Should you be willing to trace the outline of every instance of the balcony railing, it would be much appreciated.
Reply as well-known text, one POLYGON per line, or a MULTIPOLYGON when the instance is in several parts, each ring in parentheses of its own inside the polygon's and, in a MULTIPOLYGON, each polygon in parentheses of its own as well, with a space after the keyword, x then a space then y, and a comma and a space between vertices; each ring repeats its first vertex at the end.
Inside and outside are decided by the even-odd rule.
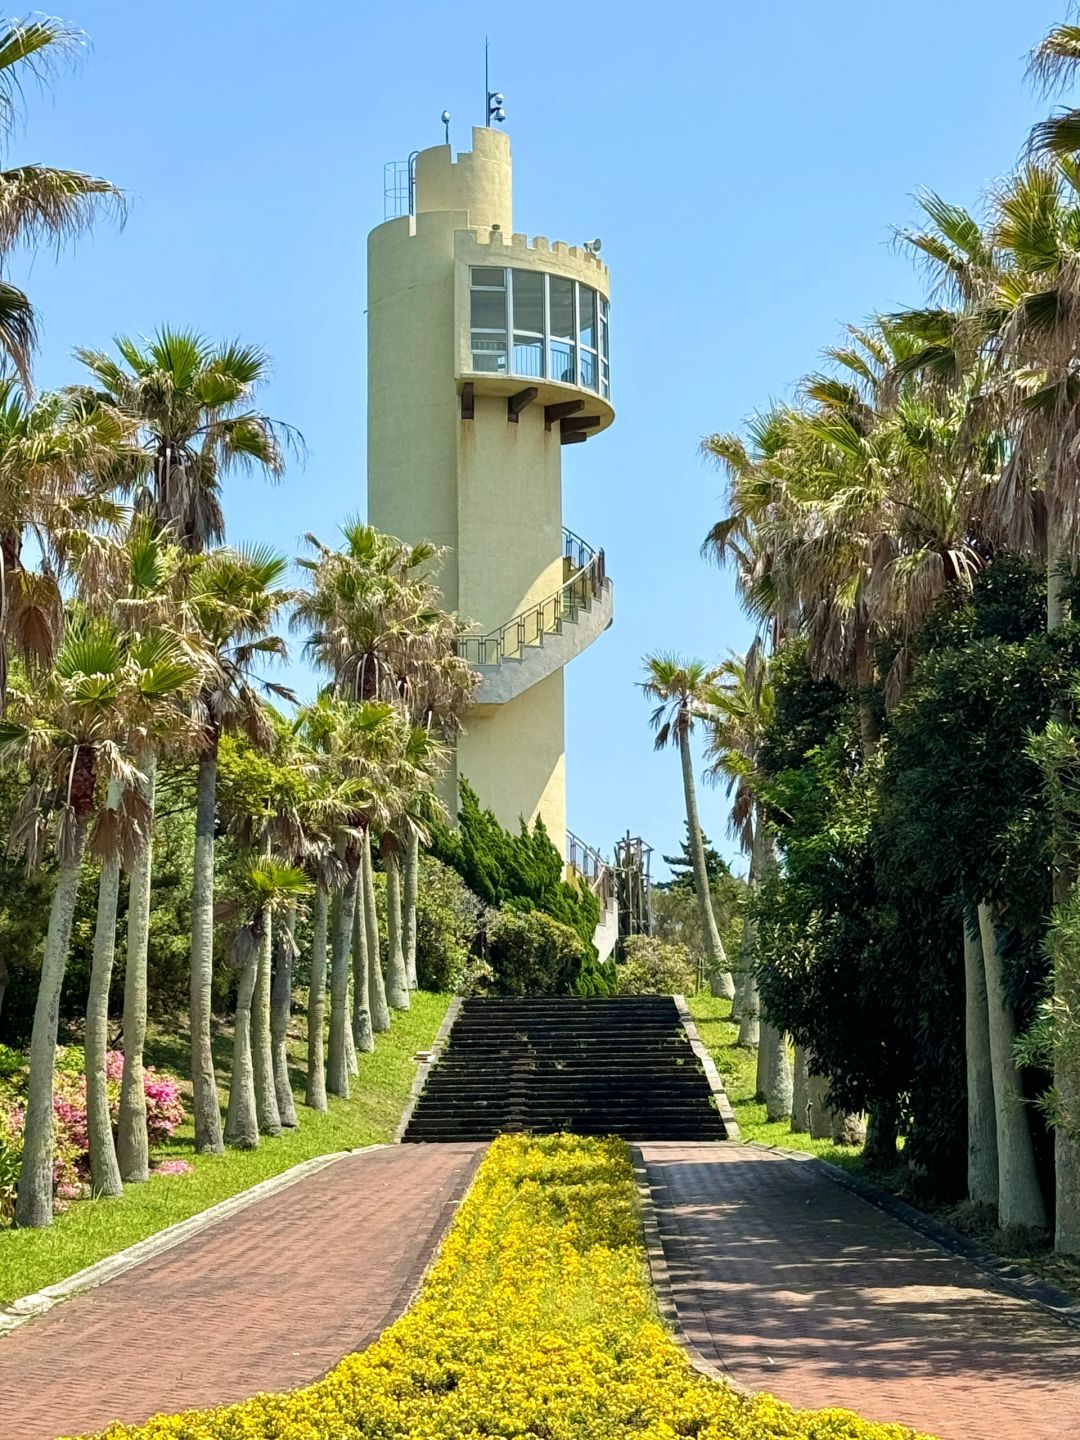
POLYGON ((601 592, 606 582, 605 552, 593 550, 586 542, 569 530, 563 530, 564 558, 571 573, 557 592, 519 614, 502 626, 486 635, 461 637, 458 642, 458 654, 472 665, 496 665, 505 660, 521 658, 526 647, 540 643, 544 635, 558 633, 564 623, 574 622, 601 592))
POLYGON ((615 891, 615 874, 613 869, 599 853, 568 829, 566 833, 566 865, 598 899, 604 909, 613 900, 615 891))

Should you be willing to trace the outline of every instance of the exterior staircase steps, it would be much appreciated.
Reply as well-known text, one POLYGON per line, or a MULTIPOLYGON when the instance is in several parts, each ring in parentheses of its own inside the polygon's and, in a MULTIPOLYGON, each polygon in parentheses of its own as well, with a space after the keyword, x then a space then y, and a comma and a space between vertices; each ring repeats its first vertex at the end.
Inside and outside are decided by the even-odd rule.
POLYGON ((722 1140, 728 1136, 705 1073, 670 997, 475 999, 463 1001, 442 1053, 432 1067, 402 1137, 405 1142, 491 1139, 500 1133, 565 1131, 593 1135, 616 1135, 629 1140, 722 1140))

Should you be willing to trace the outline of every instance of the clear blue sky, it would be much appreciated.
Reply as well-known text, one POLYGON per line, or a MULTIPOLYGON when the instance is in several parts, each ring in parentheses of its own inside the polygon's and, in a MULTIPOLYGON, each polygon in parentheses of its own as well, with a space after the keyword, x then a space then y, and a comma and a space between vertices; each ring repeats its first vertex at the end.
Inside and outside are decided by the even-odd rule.
MULTIPOLYGON (((575 242, 600 235, 612 274, 613 430, 565 453, 565 522, 607 553, 616 588, 616 625, 566 672, 570 825, 605 852, 627 827, 667 851, 680 841, 682 813, 676 757, 653 754, 638 680, 642 654, 663 647, 715 658, 749 641, 729 579, 698 559, 698 544, 718 512, 719 478, 697 458, 698 439, 784 394, 848 322, 915 298, 918 279, 890 244, 890 226, 911 219, 920 184, 967 203, 1016 160, 1030 122, 1047 109, 1024 80, 1026 51, 1066 11, 1066 0, 840 0, 749 5, 713 0, 661 7, 596 0, 564 10, 508 5, 491 8, 492 85, 505 93, 515 160, 515 228, 575 242)), ((69 255, 40 255, 24 279, 44 317, 38 383, 57 386, 77 376, 70 348, 171 323, 261 342, 276 360, 265 408, 303 430, 311 455, 276 491, 242 477, 231 482, 226 505, 232 537, 271 541, 292 553, 305 529, 331 540, 343 514, 363 508, 365 488, 365 233, 382 219, 382 163, 441 140, 440 111, 452 110, 452 143, 463 150, 482 107, 484 26, 468 4, 331 0, 308 7, 277 0, 57 0, 56 10, 88 32, 93 46, 79 74, 58 84, 54 98, 29 93, 29 121, 9 155, 104 173, 131 193, 131 217, 122 233, 104 226, 69 255)), ((723 795, 705 791, 701 807, 710 836, 727 850, 723 795)))

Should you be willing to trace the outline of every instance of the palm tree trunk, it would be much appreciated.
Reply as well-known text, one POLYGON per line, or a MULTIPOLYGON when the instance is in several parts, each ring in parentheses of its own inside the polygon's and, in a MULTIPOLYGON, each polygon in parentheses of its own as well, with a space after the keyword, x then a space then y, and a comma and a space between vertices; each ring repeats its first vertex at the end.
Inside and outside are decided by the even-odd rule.
MULTIPOLYGON (((120 867, 119 854, 103 860, 101 869, 84 1039, 88 1145, 92 1190, 95 1195, 118 1196, 123 1189, 111 1119, 107 1085, 108 1005, 114 958, 120 867)), ((110 808, 114 808, 120 797, 119 786, 110 787, 110 808)))
POLYGON ((52 904, 33 1021, 21 1167, 18 1180, 15 1213, 16 1225, 27 1227, 43 1227, 51 1224, 53 1212, 53 1096, 59 1002, 66 967, 86 839, 86 821, 78 821, 71 854, 59 869, 52 904))
POLYGON ((347 1071, 350 1077, 356 1077, 359 1073, 359 1065, 351 1021, 352 1009, 352 987, 350 975, 349 988, 349 993, 346 1000, 346 1006, 349 1017, 345 1029, 345 1046, 347 1071))
POLYGON ((809 1086, 808 1059, 806 1047, 796 1044, 795 1055, 793 1079, 792 1108, 791 1133, 808 1133, 810 1127, 809 1112, 809 1086))
POLYGON ((295 925, 295 907, 291 907, 288 916, 276 932, 274 951, 275 960, 271 988, 271 1048, 276 1100, 281 1127, 295 1128, 298 1124, 290 1076, 287 1049, 287 1037, 291 1014, 293 973, 295 953, 294 929, 295 925))
POLYGON ((759 1045, 761 1028, 760 1023, 760 1003, 756 979, 752 973, 748 972, 743 990, 744 997, 737 1042, 740 1047, 752 1049, 759 1045))
POLYGON ((410 991, 417 988, 416 952, 417 948, 417 912, 420 860, 418 835, 411 832, 407 845, 404 870, 403 889, 403 944, 407 981, 410 991))
POLYGON ((410 1005, 409 994, 402 943, 401 878, 400 865, 396 854, 389 854, 386 858, 388 954, 386 981, 387 1002, 393 1009, 408 1010, 410 1005))
POLYGON ((324 885, 319 883, 315 891, 310 976, 307 1016, 307 1074, 305 1104, 316 1111, 327 1110, 324 1047, 327 954, 328 894, 324 885))
POLYGON ((195 1138, 195 1148, 198 1153, 222 1153, 223 1147, 220 1106, 213 1060, 211 1026, 213 961, 214 843, 217 767, 217 739, 201 756, 198 763, 192 903, 193 908, 190 990, 191 1069, 195 1138))
POLYGON ((258 966, 258 954, 253 952, 239 973, 234 1026, 233 1059, 224 1137, 229 1144, 241 1149, 253 1149, 259 1145, 259 1128, 257 1114, 251 1038, 252 1004, 258 966))
POLYGON ((348 991, 349 987, 349 961, 352 923, 355 910, 355 891, 358 874, 354 871, 350 876, 345 889, 334 896, 333 907, 331 965, 331 1007, 326 1088, 329 1093, 348 1099, 350 1094, 347 1040, 349 1025, 348 991))
MULTIPOLYGON (((753 967, 756 937, 754 923, 751 917, 751 906, 747 904, 744 915, 738 968, 735 977, 735 993, 732 1006, 731 1019, 739 1022, 741 1028, 749 1008, 753 1014, 748 1027, 746 1044, 751 1047, 757 1044, 758 1024, 760 1004, 753 967)), ((760 881, 760 853, 764 837, 761 824, 755 813, 753 819, 748 882, 751 897, 760 881)), ((744 1044, 740 1027, 740 1044, 744 1044)))
POLYGON ((978 1203, 997 1207, 998 1202, 998 1164, 993 1073, 991 1057, 986 982, 981 942, 977 931, 973 931, 966 920, 962 922, 965 982, 965 1052, 967 1107, 967 1186, 969 1198, 978 1203))
POLYGON ((367 935, 369 1004, 373 1032, 384 1033, 390 1029, 391 1019, 387 1001, 381 959, 381 950, 374 880, 374 871, 370 832, 365 834, 362 856, 364 897, 364 916, 367 935))
POLYGON ((139 766, 143 776, 139 789, 148 808, 149 828, 145 844, 137 856, 130 876, 124 994, 123 1037, 124 1058, 117 1130, 117 1156, 122 1180, 131 1183, 143 1183, 149 1178, 149 1154, 143 1062, 147 1019, 147 968, 153 861, 153 823, 156 782, 156 755, 148 751, 140 755, 139 766))
POLYGON ((1030 1127, 1023 1094, 1020 1074, 1014 1059, 1014 1048, 1017 1036, 1015 1017, 1004 993, 1003 971, 994 918, 988 904, 982 902, 977 909, 985 972, 990 1050, 993 1075, 998 1163, 998 1220, 1003 1228, 1015 1225, 1041 1229, 1047 1226, 1047 1215, 1039 1184, 1030 1127))
POLYGON ((278 1109, 272 1052, 270 995, 273 937, 274 928, 271 914, 267 910, 259 948, 252 1004, 250 1031, 257 1121, 261 1133, 274 1136, 281 1134, 281 1121, 278 1109))
POLYGON ((759 1046, 759 1083, 766 1106, 766 1119, 771 1122, 787 1118, 791 1115, 793 1079, 786 1035, 763 1019, 760 1026, 761 1038, 759 1046), (763 1067, 760 1062, 763 1055, 764 1059, 763 1067))
MULTIPOLYGON (((811 1070, 808 1077, 808 1095, 809 1123, 811 1136, 816 1139, 830 1139, 839 1144, 856 1145, 863 1142, 865 1132, 860 1117, 856 1114, 832 1108, 827 1101, 829 1081, 827 1076, 816 1074, 811 1070)), ((808 1056, 808 1065, 813 1066, 812 1058, 808 1056)))
POLYGON ((355 1053, 372 1053, 375 1048, 369 1001, 369 975, 364 887, 358 875, 354 902, 355 908, 352 935, 353 990, 352 995, 352 1035, 355 1053))
POLYGON ((693 865, 694 881, 702 927, 711 990, 714 995, 730 999, 734 997, 734 985, 712 907, 702 835, 698 813, 689 738, 686 728, 680 728, 679 742, 688 830, 688 838, 693 865))

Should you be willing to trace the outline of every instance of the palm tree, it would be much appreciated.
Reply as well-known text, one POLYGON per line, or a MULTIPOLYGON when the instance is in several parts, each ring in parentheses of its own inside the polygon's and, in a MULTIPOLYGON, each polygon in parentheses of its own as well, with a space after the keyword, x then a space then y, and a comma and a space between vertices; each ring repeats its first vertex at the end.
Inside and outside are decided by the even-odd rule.
MULTIPOLYGON (((1071 80, 1080 62, 1080 25, 1062 24, 1052 28, 1035 48, 1031 57, 1031 74, 1048 92, 1071 80)), ((1035 126, 1030 137, 1031 149, 1036 153, 1056 157, 1071 157, 1080 152, 1080 109, 1065 106, 1061 111, 1035 126)))
POLYGON ((364 839, 372 825, 386 826, 393 809, 391 767, 404 748, 403 723, 398 708, 387 702, 354 702, 326 693, 304 711, 300 720, 305 740, 321 757, 339 790, 339 807, 331 834, 341 884, 330 907, 331 983, 331 1011, 326 1090, 347 1099, 349 1091, 348 1040, 351 1022, 348 1000, 353 926, 366 907, 361 898, 364 839))
POLYGON ((59 642, 63 618, 61 582, 70 560, 70 548, 101 527, 117 523, 119 511, 104 489, 103 480, 123 450, 125 436, 115 417, 61 395, 47 394, 30 401, 18 380, 0 375, 0 714, 6 694, 9 651, 13 649, 26 665, 48 667, 59 642), (22 549, 27 535, 31 536, 41 557, 37 570, 25 566, 22 549))
MULTIPOLYGON (((43 242, 57 244, 86 233, 103 209, 122 216, 125 207, 122 193, 110 182, 83 173, 34 164, 0 169, 0 351, 14 367, 27 391, 30 387, 29 369, 36 338, 36 318, 29 297, 1 276, 5 260, 21 245, 43 242)), ((0 128, 8 139, 18 127, 25 95, 24 80, 32 77, 41 82, 61 65, 76 59, 84 43, 83 33, 58 19, 42 15, 6 23, 0 33, 0 128)))
POLYGON ((656 733, 655 748, 659 750, 673 744, 678 747, 681 761, 689 844, 693 863, 695 888, 700 912, 710 983, 713 993, 731 999, 734 995, 734 985, 712 907, 701 827, 698 813, 690 741, 695 721, 701 717, 707 704, 715 675, 699 660, 682 658, 666 652, 645 658, 646 680, 641 684, 645 695, 658 703, 650 718, 651 726, 656 733))
MULTIPOLYGON (((135 749, 130 757, 139 773, 139 810, 145 818, 145 833, 133 839, 117 836, 121 843, 102 861, 95 932, 94 957, 87 1009, 86 1074, 91 1170, 96 1187, 104 1193, 117 1193, 120 1181, 142 1181, 149 1177, 149 1154, 142 1061, 146 1022, 150 890, 152 867, 155 777, 161 747, 176 751, 192 741, 192 727, 185 709, 178 706, 170 713, 163 709, 150 718, 153 723, 130 737, 135 749), (105 1059, 108 997, 114 949, 121 849, 131 874, 124 993, 124 1067, 121 1085, 117 1144, 114 1148, 108 1105, 105 1059)), ((107 615, 120 632, 134 638, 150 628, 166 631, 176 616, 183 558, 178 548, 155 534, 147 519, 136 517, 121 542, 84 537, 73 545, 73 566, 82 579, 87 609, 107 615), (85 583, 88 572, 95 583, 85 583)), ((103 828, 113 816, 119 828, 124 814, 123 797, 115 781, 100 822, 103 828)), ((177 632, 192 664, 199 665, 198 637, 177 632)))
POLYGON ((91 373, 93 384, 72 391, 114 415, 120 424, 136 433, 139 445, 116 470, 114 479, 132 493, 137 508, 153 514, 159 527, 170 526, 183 548, 197 553, 225 539, 220 490, 222 478, 232 469, 254 470, 276 480, 284 472, 284 448, 302 444, 293 429, 254 409, 254 395, 269 373, 269 359, 259 347, 233 342, 218 344, 195 332, 162 327, 151 340, 115 339, 119 360, 100 350, 78 349, 76 355, 91 373))
POLYGON ((177 698, 192 689, 198 674, 178 636, 165 631, 126 635, 103 617, 71 623, 52 667, 34 691, 12 692, 10 714, 0 722, 0 757, 25 765, 32 778, 16 817, 13 840, 26 848, 29 864, 38 860, 46 829, 51 830, 58 869, 33 1026, 23 1158, 16 1204, 16 1222, 28 1226, 49 1225, 52 1217, 52 1105, 58 1011, 84 854, 94 819, 93 847, 107 858, 116 842, 115 806, 102 815, 103 790, 111 779, 123 786, 131 825, 148 836, 148 816, 138 812, 137 784, 141 777, 128 758, 133 740, 164 713, 171 715, 177 698))
POLYGON ((269 970, 274 916, 288 913, 310 894, 312 887, 301 870, 265 857, 252 864, 246 876, 251 918, 238 931, 233 944, 233 960, 238 972, 238 992, 235 1018, 233 1059, 225 1134, 227 1141, 238 1148, 249 1149, 257 1147, 262 1126, 259 1120, 259 1088, 265 1089, 268 1082, 256 1069, 253 1053, 253 1000, 258 970, 269 970))
POLYGON ((259 678, 254 668, 262 661, 284 657, 286 643, 271 630, 292 596, 284 582, 288 573, 288 560, 265 547, 215 551, 201 558, 192 575, 187 603, 194 626, 213 661, 196 700, 196 715, 201 728, 198 764, 194 860, 191 995, 192 1082, 196 1150, 218 1153, 222 1148, 221 1122, 211 1043, 211 1005, 213 949, 214 868, 218 749, 221 734, 241 730, 256 743, 269 745, 273 733, 263 709, 260 690, 292 699, 290 691, 259 678))

